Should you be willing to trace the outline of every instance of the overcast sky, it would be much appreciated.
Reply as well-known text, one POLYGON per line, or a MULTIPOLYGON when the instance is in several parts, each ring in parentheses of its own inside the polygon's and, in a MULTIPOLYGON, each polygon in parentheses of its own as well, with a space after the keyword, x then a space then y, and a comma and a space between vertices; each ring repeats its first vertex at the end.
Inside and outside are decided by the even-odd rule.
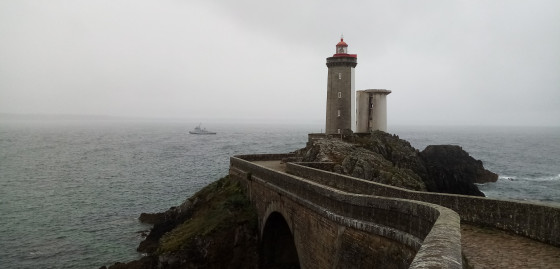
POLYGON ((98 115, 205 120, 270 120, 274 122, 324 123, 327 79, 326 58, 332 55, 342 33, 349 46, 349 53, 358 54, 355 89, 387 89, 393 91, 388 97, 388 125, 560 125, 560 1, 347 1, 317 1, 285 0, 281 1, 99 0, 0 0, 0 113, 98 115))

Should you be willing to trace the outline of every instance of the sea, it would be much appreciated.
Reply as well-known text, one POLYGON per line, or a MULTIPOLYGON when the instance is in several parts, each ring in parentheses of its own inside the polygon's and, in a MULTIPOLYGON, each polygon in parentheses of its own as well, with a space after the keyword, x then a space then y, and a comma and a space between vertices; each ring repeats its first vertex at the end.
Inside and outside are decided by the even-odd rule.
MULTIPOLYGON (((321 132, 322 124, 260 124, 220 122, 205 126, 217 135, 189 135, 189 131, 199 123, 185 121, 125 120, 19 120, 7 119, 0 122, 0 268, 97 268, 117 262, 127 262, 142 256, 135 250, 142 239, 141 231, 149 230, 150 226, 140 223, 137 219, 142 212, 161 212, 178 205, 204 186, 228 174, 229 157, 238 154, 291 152, 305 146, 308 133, 321 132)), ((497 182, 478 185, 485 195, 492 198, 521 200, 560 206, 560 127, 450 127, 396 126, 388 131, 408 141, 420 151, 430 144, 458 144, 472 156, 483 161, 484 167, 500 175, 497 182)))

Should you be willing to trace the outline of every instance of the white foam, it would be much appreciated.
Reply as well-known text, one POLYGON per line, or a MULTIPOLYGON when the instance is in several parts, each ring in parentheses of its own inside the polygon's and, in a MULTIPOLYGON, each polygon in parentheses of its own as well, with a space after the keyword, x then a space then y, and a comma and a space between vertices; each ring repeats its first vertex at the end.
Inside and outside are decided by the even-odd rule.
POLYGON ((556 174, 558 175, 548 176, 540 177, 529 179, 531 181, 560 181, 560 174, 556 174))
POLYGON ((501 181, 507 181, 505 182, 512 181, 516 181, 518 180, 517 176, 500 175, 499 174, 498 180, 501 181))

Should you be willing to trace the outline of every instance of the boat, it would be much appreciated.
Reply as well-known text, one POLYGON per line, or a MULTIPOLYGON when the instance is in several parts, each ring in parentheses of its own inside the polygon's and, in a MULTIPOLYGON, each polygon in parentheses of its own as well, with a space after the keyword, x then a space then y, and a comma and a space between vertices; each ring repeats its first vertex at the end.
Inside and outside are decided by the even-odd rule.
POLYGON ((189 131, 190 134, 205 135, 211 135, 216 134, 216 132, 212 132, 205 129, 207 128, 201 128, 201 127, 200 123, 193 131, 189 131))

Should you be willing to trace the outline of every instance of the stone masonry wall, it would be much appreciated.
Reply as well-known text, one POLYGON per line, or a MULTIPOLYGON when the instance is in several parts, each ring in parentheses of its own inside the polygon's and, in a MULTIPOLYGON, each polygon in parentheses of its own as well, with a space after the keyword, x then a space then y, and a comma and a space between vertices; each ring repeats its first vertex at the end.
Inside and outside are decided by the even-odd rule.
MULTIPOLYGON (((501 229, 521 235, 556 246, 560 246, 560 208, 534 203, 529 203, 507 200, 501 200, 470 196, 412 191, 368 181, 308 167, 306 163, 287 163, 287 169, 288 173, 306 178, 315 182, 353 193, 391 197, 395 197, 420 201, 436 204, 452 209, 460 215, 462 221, 501 229)), ((316 163, 309 166, 318 167, 316 163)))

